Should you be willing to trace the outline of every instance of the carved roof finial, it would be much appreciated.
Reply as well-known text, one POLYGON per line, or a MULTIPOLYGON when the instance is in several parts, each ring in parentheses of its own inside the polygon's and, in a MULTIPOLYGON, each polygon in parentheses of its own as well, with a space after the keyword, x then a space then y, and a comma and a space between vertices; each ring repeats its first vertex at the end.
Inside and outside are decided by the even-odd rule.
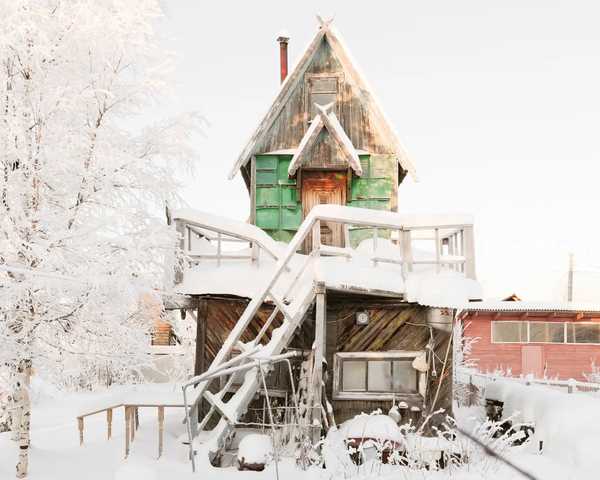
POLYGON ((324 18, 317 14, 316 17, 319 23, 319 28, 321 29, 328 30, 330 25, 333 21, 335 17, 332 17, 328 19, 324 19, 324 18))

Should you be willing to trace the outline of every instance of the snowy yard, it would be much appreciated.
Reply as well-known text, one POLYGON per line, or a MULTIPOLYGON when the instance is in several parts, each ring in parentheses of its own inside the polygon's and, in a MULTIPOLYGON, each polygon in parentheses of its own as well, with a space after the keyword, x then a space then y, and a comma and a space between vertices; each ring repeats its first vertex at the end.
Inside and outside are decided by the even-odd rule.
MULTIPOLYGON (((157 460, 158 426, 155 408, 140 408, 140 427, 133 442, 129 458, 124 459, 124 421, 122 408, 114 410, 112 440, 106 440, 106 418, 103 413, 86 418, 84 446, 80 447, 76 418, 78 414, 104 406, 123 394, 131 395, 131 387, 121 387, 107 392, 62 394, 41 389, 38 383, 33 385, 32 441, 29 478, 33 480, 110 479, 145 480, 203 478, 276 479, 275 465, 271 462, 263 472, 239 472, 234 468, 214 468, 200 457, 198 472, 194 475, 186 458, 187 449, 176 440, 184 433, 181 408, 167 409, 165 417, 165 443, 163 457, 157 460)), ((462 480, 483 478, 518 479, 522 477, 508 468, 493 461, 485 460, 459 469, 437 472, 408 470, 404 467, 374 464, 357 467, 341 476, 335 476, 326 468, 312 468, 305 472, 296 467, 293 458, 284 458, 279 465, 279 477, 287 480, 298 479, 361 478, 443 479, 450 478, 462 480)), ((549 456, 533 453, 530 445, 511 448, 507 455, 514 462, 540 479, 592 479, 598 477, 589 464, 587 468, 553 460, 549 456)), ((7 432, 0 435, 0 479, 13 478, 16 461, 16 449, 7 432)), ((477 409, 464 409, 459 411, 459 420, 463 428, 473 429, 474 417, 483 413, 477 409)))

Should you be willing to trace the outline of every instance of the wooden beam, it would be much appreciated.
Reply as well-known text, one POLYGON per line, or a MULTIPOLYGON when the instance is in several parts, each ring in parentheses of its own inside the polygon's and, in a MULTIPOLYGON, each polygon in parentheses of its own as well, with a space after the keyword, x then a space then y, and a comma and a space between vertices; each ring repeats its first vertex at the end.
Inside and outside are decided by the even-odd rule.
POLYGON ((195 300, 192 296, 184 295, 162 295, 162 301, 164 309, 168 311, 175 310, 184 310, 194 308, 195 304, 195 300))
POLYGON ((164 406, 158 406, 158 459, 162 456, 163 449, 164 435, 164 406))
POLYGON ((358 176, 362 176, 363 172, 359 157, 351 141, 333 111, 328 111, 332 108, 333 103, 323 106, 315 104, 323 124, 327 129, 330 134, 340 147, 342 151, 346 156, 346 160, 358 176))
POLYGON ((293 176, 302 164, 305 156, 316 142, 319 136, 319 134, 324 125, 321 116, 317 115, 312 121, 310 126, 301 141, 292 158, 288 171, 289 176, 293 176))
MULTIPOLYGON (((323 368, 326 328, 326 290, 324 281, 315 283, 316 306, 315 311, 315 346, 313 388, 314 394, 313 399, 312 420, 320 425, 322 424, 321 406, 322 402, 323 378, 323 368)), ((319 442, 321 433, 320 430, 315 428, 313 432, 313 445, 319 442)))
POLYGON ((110 440, 112 436, 112 429, 113 409, 109 407, 106 411, 107 419, 107 439, 110 440))
MULTIPOLYGON (((194 376, 200 375, 206 371, 206 358, 207 329, 209 309, 209 298, 199 298, 197 302, 197 319, 196 342, 194 372, 194 376)), ((204 403, 203 399, 200 399, 198 404, 193 408, 197 410, 192 414, 193 420, 197 422, 199 415, 204 415, 204 403)))
POLYGON ((125 457, 127 458, 129 454, 130 450, 130 428, 131 424, 130 419, 130 407, 126 406, 124 407, 125 425, 125 457))
POLYGON ((463 254, 465 258, 465 277, 472 279, 476 279, 475 262, 474 235, 473 226, 465 226, 463 230, 464 242, 464 246, 465 250, 463 254))

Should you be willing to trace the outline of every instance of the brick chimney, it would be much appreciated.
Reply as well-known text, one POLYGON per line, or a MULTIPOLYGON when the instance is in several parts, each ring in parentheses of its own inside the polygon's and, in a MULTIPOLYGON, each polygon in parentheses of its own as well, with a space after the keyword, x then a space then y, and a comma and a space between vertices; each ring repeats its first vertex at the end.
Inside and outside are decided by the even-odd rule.
POLYGON ((285 34, 280 34, 277 39, 280 46, 280 80, 282 84, 287 77, 288 71, 288 47, 289 37, 283 35, 285 34))

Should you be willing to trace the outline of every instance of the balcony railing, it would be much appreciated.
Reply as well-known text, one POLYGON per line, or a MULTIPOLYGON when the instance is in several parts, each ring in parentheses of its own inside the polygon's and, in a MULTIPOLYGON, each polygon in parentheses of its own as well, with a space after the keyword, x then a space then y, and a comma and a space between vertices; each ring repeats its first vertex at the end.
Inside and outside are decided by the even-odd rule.
MULTIPOLYGON (((450 271, 462 273, 467 278, 476 279, 473 228, 473 222, 468 215, 404 215, 396 213, 333 205, 317 205, 303 222, 289 245, 295 245, 294 253, 306 247, 306 238, 311 238, 309 251, 303 264, 295 275, 295 282, 300 278, 311 261, 321 256, 343 257, 350 261, 357 255, 367 255, 373 267, 383 263, 400 265, 403 279, 421 267, 430 267, 434 272, 450 271), (323 244, 320 226, 325 223, 330 227, 337 224, 343 227, 345 245, 350 245, 352 232, 359 230, 371 232, 365 249, 364 234, 360 251, 349 247, 344 248, 323 244)), ((212 222, 213 216, 199 213, 190 216, 178 215, 173 216, 177 231, 181 234, 181 246, 192 266, 204 261, 215 261, 219 267, 223 262, 245 260, 258 264, 262 252, 276 261, 285 256, 282 248, 264 232, 257 227, 239 222, 212 222), (247 244, 248 248, 235 251, 231 249, 230 244, 247 244), (197 248, 200 240, 205 248, 201 249, 197 248)), ((293 281, 288 288, 289 292, 295 286, 293 281)))

